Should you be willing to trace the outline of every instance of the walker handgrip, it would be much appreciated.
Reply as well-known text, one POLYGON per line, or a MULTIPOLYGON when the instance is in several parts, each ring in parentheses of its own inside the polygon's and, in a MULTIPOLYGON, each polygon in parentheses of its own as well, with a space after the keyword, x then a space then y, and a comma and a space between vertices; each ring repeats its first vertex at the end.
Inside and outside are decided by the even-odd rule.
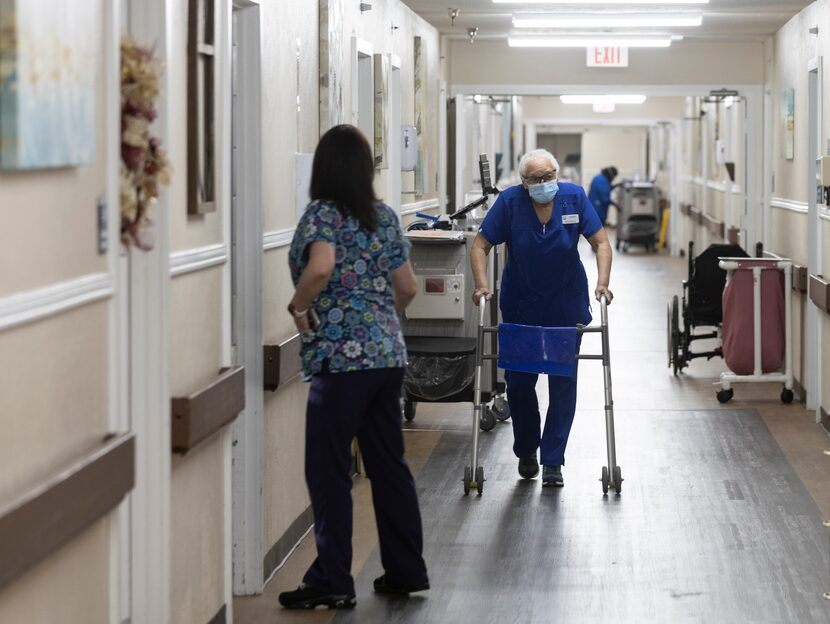
POLYGON ((608 302, 607 297, 604 293, 600 295, 601 313, 601 322, 602 326, 607 326, 608 322, 607 311, 608 302))
POLYGON ((484 324, 485 317, 486 295, 481 295, 479 299, 479 326, 483 326, 484 324))

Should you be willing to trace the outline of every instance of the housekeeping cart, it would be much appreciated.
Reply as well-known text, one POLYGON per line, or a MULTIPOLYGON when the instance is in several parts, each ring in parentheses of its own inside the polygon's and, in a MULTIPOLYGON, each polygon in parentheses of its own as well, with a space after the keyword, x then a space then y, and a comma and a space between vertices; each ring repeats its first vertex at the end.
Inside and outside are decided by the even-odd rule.
POLYGON ((600 298, 601 314, 601 326, 585 326, 579 325, 575 328, 551 328, 506 324, 495 327, 484 325, 486 300, 483 295, 479 301, 479 322, 476 343, 476 367, 475 371, 471 454, 469 464, 464 467, 463 485, 465 495, 475 488, 480 496, 483 492, 485 479, 483 466, 479 465, 479 427, 481 410, 485 407, 482 401, 481 390, 483 365, 485 361, 499 360, 499 367, 516 366, 526 372, 550 373, 573 368, 576 360, 601 360, 603 364, 607 458, 607 465, 602 467, 600 479, 604 495, 612 488, 619 494, 622 484, 621 468, 616 464, 616 453, 608 325, 607 300, 605 296, 600 298), (576 340, 567 341, 567 331, 575 336, 590 333, 601 333, 601 354, 576 354, 576 340), (523 342, 522 349, 510 349, 514 357, 508 363, 498 355, 508 350, 504 343, 507 336, 511 339, 520 338, 523 342), (499 334, 498 353, 484 353, 485 334, 499 334))
POLYGON ((732 384, 743 382, 783 382, 781 401, 789 404, 793 399, 792 340, 791 308, 792 262, 788 259, 753 258, 721 258, 719 266, 728 273, 727 283, 723 293, 723 356, 729 371, 720 374, 721 390, 717 392, 717 399, 722 403, 728 402, 733 396, 732 384))

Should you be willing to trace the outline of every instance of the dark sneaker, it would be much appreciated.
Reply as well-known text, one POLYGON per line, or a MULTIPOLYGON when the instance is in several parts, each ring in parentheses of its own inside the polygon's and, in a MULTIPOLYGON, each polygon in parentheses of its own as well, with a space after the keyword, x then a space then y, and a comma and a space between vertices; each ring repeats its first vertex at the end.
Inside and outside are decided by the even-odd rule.
POLYGON ((390 579, 384 574, 374 580, 374 591, 383 594, 389 594, 402 595, 427 590, 431 588, 428 582, 416 585, 404 585, 396 583, 390 579))
POLYGON ((333 609, 350 609, 355 607, 356 603, 354 595, 328 593, 317 590, 306 584, 302 583, 297 590, 280 593, 278 599, 280 604, 287 609, 313 609, 319 606, 323 606, 333 609))
POLYGON ((564 481, 560 465, 543 465, 543 472, 542 483, 543 487, 549 486, 560 487, 564 487, 564 481))
POLYGON ((537 476, 539 472, 539 465, 535 455, 520 458, 518 468, 519 474, 526 479, 531 479, 537 476))

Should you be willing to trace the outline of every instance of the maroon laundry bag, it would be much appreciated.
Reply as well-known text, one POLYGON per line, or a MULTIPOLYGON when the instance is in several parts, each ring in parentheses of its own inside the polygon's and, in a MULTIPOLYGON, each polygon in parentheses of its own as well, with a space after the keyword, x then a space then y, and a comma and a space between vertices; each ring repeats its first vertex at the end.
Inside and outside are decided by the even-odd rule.
MULTIPOLYGON (((737 375, 751 375, 754 371, 754 294, 753 290, 754 278, 750 262, 742 262, 740 269, 736 270, 724 289, 722 298, 723 314, 723 355, 727 367, 737 375)), ((763 374, 782 370, 785 354, 785 333, 784 278, 783 271, 778 269, 766 269, 761 272, 761 326, 762 368, 763 374)))

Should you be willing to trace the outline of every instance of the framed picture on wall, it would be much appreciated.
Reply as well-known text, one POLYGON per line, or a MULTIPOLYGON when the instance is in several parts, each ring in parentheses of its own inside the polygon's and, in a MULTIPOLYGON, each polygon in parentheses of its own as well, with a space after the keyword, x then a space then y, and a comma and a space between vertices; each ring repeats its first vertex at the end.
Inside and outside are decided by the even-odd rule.
POLYGON ((786 88, 783 93, 781 110, 782 114, 782 155, 785 159, 792 160, 794 157, 794 88, 786 88))
POLYGON ((102 19, 99 3, 82 0, 0 0, 0 168, 8 170, 26 170, 84 165, 93 162, 96 126, 96 87, 102 19))

